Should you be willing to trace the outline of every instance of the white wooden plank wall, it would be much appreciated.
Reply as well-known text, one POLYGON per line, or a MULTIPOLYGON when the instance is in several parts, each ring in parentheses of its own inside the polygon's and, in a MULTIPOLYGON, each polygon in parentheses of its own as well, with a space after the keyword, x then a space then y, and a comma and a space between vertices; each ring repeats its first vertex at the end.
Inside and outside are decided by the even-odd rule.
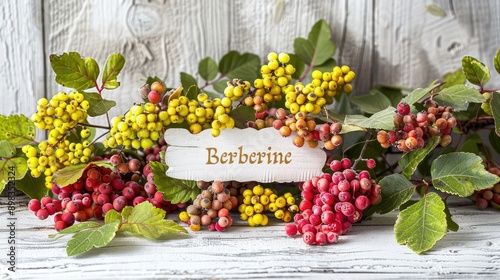
MULTIPOLYGON (((289 0, 259 1, 130 0, 80 0, 22 1, 7 0, 0 2, 0 91, 2 98, 0 114, 22 113, 30 116, 34 111, 37 98, 43 96, 49 97, 63 89, 54 82, 48 59, 49 54, 76 51, 95 58, 102 64, 109 53, 122 51, 127 61, 121 76, 122 87, 104 96, 118 100, 118 106, 112 110, 111 115, 124 112, 134 100, 140 100, 135 90, 141 83, 140 79, 150 75, 156 75, 164 79, 169 87, 179 86, 181 71, 196 75, 198 61, 209 55, 217 60, 230 50, 255 53, 264 58, 269 51, 293 51, 293 39, 298 36, 306 37, 313 24, 323 17, 330 25, 338 49, 336 55, 338 62, 349 64, 357 73, 356 94, 364 94, 376 84, 389 84, 410 87, 421 87, 444 74, 458 68, 463 55, 472 55, 482 60, 493 70, 492 58, 500 45, 499 26, 500 4, 495 0, 483 1, 296 1, 289 0), (425 8, 432 3, 442 8, 446 15, 442 17, 431 14, 425 8)), ((499 87, 499 77, 493 74, 492 87, 499 87)))

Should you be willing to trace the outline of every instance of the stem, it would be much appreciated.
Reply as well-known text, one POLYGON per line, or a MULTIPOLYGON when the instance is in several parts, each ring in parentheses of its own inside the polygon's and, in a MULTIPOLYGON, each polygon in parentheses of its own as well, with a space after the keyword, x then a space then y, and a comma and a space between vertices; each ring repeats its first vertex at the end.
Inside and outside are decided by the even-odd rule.
POLYGON ((307 77, 310 71, 312 70, 313 66, 313 62, 310 63, 312 64, 309 64, 307 68, 304 72, 299 78, 298 81, 300 82, 307 77))
POLYGON ((90 145, 94 144, 98 140, 107 134, 109 132, 104 132, 106 133, 103 133, 99 136, 94 139, 90 144, 90 145))
POLYGON ((355 161, 352 166, 352 169, 356 169, 355 168, 359 162, 360 161, 362 160, 364 152, 366 151, 368 144, 368 143, 372 141, 371 138, 371 133, 369 133, 367 139, 366 139, 359 156, 355 161))
POLYGON ((112 128, 109 126, 105 126, 90 124, 78 123, 78 125, 83 126, 97 128, 105 129, 109 130, 112 128))
POLYGON ((208 82, 208 80, 203 86, 199 88, 201 90, 216 83, 225 77, 227 76, 225 74, 221 74, 219 77, 213 80, 208 82))
POLYGON ((495 92, 500 91, 500 87, 499 89, 481 89, 480 93, 493 92, 495 92))

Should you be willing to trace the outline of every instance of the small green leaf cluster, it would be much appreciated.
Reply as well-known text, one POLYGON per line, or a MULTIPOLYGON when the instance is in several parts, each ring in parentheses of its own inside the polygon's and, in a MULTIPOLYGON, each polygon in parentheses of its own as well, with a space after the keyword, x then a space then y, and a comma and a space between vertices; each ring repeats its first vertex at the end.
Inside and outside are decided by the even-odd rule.
POLYGON ((184 233, 188 231, 171 220, 165 220, 165 210, 154 207, 150 202, 143 202, 134 207, 126 206, 120 214, 115 210, 108 211, 105 216, 105 225, 92 221, 82 222, 69 227, 50 237, 53 238, 59 238, 68 234, 74 234, 68 242, 66 250, 68 256, 72 256, 84 253, 94 248, 98 248, 108 245, 114 238, 118 232, 128 233, 139 237, 143 237, 151 239, 164 239, 173 234, 184 233))

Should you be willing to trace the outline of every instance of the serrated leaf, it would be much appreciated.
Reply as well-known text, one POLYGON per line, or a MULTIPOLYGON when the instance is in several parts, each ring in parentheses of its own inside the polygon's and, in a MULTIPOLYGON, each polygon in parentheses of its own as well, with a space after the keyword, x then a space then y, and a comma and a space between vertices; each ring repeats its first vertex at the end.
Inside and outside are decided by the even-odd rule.
POLYGON ((86 69, 90 79, 93 81, 97 80, 98 77, 100 72, 99 67, 97 63, 93 58, 87 57, 84 60, 86 69))
POLYGON ((25 175, 28 169, 28 166, 25 158, 19 157, 8 159, 0 160, 0 194, 4 190, 5 186, 9 181, 18 180, 22 179, 25 175))
POLYGON ((426 251, 432 248, 436 242, 442 238, 447 232, 446 214, 444 213, 445 205, 441 198, 435 193, 429 193, 418 202, 408 207, 399 214, 394 229, 397 242, 400 244, 405 244, 411 249, 418 254, 426 251))
POLYGON ((433 185, 435 188, 445 192, 463 197, 468 197, 476 190, 481 190, 493 186, 495 183, 500 182, 500 177, 497 176, 487 171, 482 164, 482 160, 479 156, 469 153, 459 153, 455 152, 440 156, 434 160, 431 166, 431 173, 433 185))
POLYGON ((231 51, 222 57, 219 63, 219 72, 224 75, 231 79, 235 78, 239 78, 244 79, 248 81, 252 81, 259 77, 260 65, 260 60, 258 56, 254 54, 249 53, 245 53, 240 55, 237 51, 231 51))
POLYGON ((97 93, 93 92, 90 93, 86 92, 81 92, 84 96, 85 100, 87 100, 88 101, 90 106, 87 112, 89 116, 93 117, 102 115, 109 111, 112 107, 116 106, 116 102, 113 100, 109 100, 103 99, 101 95, 97 93))
POLYGON ((199 62, 198 68, 198 72, 201 77, 207 82, 212 80, 217 76, 218 72, 218 67, 216 62, 210 57, 206 57, 199 62))
POLYGON ((229 114, 234 120, 235 122, 235 127, 243 129, 243 128, 247 128, 247 122, 250 121, 255 121, 255 112, 253 108, 254 107, 245 106, 241 106, 232 110, 229 114))
POLYGON ((132 206, 126 206, 122 209, 121 216, 122 216, 122 220, 127 220, 131 214, 133 209, 135 208, 132 206))
POLYGON ((75 183, 82 175, 85 170, 89 167, 94 165, 102 167, 113 168, 109 161, 97 161, 86 164, 71 165, 63 168, 57 171, 53 174, 53 178, 59 186, 66 186, 75 183))
POLYGON ((181 180, 169 177, 166 175, 167 167, 159 162, 150 162, 151 168, 154 174, 154 181, 157 187, 157 190, 163 193, 163 198, 165 201, 169 201, 173 204, 180 203, 184 203, 195 199, 196 197, 201 191, 198 187, 195 181, 181 180))
POLYGON ((488 82, 490 78, 490 74, 489 70, 486 65, 481 62, 475 58, 470 56, 464 56, 462 60, 462 70, 466 77, 468 81, 475 85, 482 86, 487 82, 488 82))
POLYGON ((347 115, 345 118, 344 123, 358 126, 364 128, 391 130, 394 128, 394 117, 396 109, 391 106, 387 108, 374 114, 368 118, 362 115, 347 115))
POLYGON ((119 219, 109 224, 107 224, 95 229, 89 229, 82 231, 78 232, 68 241, 66 251, 68 256, 72 256, 86 252, 90 250, 95 247, 97 248, 106 246, 115 236, 120 224, 119 219))
POLYGON ((492 115, 494 119, 495 125, 495 130, 496 134, 500 137, 500 93, 496 92, 492 92, 491 95, 490 106, 492 110, 492 115))
POLYGON ((453 231, 455 232, 459 230, 459 225, 452 219, 452 215, 448 206, 446 203, 446 200, 443 200, 443 201, 445 205, 444 213, 446 214, 447 228, 448 230, 453 231))
POLYGON ((55 74, 56 74, 55 79, 56 82, 66 87, 73 88, 78 91, 81 91, 95 86, 95 79, 92 79, 93 75, 89 71, 86 66, 85 61, 77 52, 70 52, 68 53, 64 53, 60 56, 54 54, 50 55, 50 60, 52 68, 55 74))
POLYGON ((98 228, 102 226, 102 224, 97 222, 91 221, 86 221, 84 222, 76 223, 71 226, 66 228, 55 234, 48 235, 50 239, 51 238, 57 239, 68 234, 70 234, 84 230, 98 228))
POLYGON ((462 85, 465 83, 466 79, 466 78, 462 70, 463 69, 457 69, 456 71, 448 73, 443 76, 443 81, 445 82, 441 87, 441 88, 445 88, 450 87, 456 85, 462 85))
POLYGON ((473 87, 465 85, 455 85, 450 87, 449 87, 442 90, 438 93, 434 95, 433 99, 439 103, 439 104, 444 106, 447 105, 452 106, 455 111, 467 110, 469 103, 481 103, 486 101, 487 99, 473 87))
POLYGON ((414 173, 420 163, 429 153, 433 151, 436 146, 440 143, 440 136, 434 136, 430 138, 428 142, 422 149, 418 149, 414 151, 409 152, 402 155, 398 162, 399 165, 402 169, 402 174, 408 179, 410 179, 414 173))
POLYGON ((374 213, 378 213, 383 214, 399 209, 400 206, 408 201, 411 197, 415 190, 415 186, 410 181, 400 174, 396 174, 398 173, 386 176, 379 181, 379 185, 381 186, 381 191, 382 199, 380 203, 372 206, 366 210, 363 214, 367 217, 374 213))
POLYGON ((446 14, 443 9, 438 6, 434 4, 430 4, 432 5, 427 5, 426 8, 427 12, 431 13, 433 15, 441 17, 444 17, 446 14))
POLYGON ((108 224, 113 222, 117 220, 120 220, 121 222, 122 216, 114 209, 110 209, 112 210, 107 211, 104 217, 104 220, 105 224, 108 224))
POLYGON ((296 38, 294 41, 294 50, 295 54, 301 58, 306 64, 315 66, 320 65, 324 63, 335 54, 336 48, 335 44, 331 39, 331 30, 326 21, 324 20, 318 20, 314 25, 308 35, 308 39, 300 38, 296 38))
POLYGON ((15 146, 20 146, 31 143, 35 139, 36 133, 36 129, 34 124, 32 121, 22 114, 18 115, 10 115, 8 116, 0 115, 0 140, 7 140, 15 146))
POLYGON ((16 148, 13 144, 6 140, 0 140, 0 158, 9 158, 13 157, 16 153, 16 148))
POLYGON ((385 109, 391 106, 391 101, 381 92, 377 90, 371 90, 369 94, 360 96, 351 96, 350 101, 356 105, 362 110, 367 113, 372 114, 376 113, 385 109))
POLYGON ((430 92, 436 87, 435 85, 431 85, 425 88, 418 88, 414 90, 400 101, 405 102, 411 105, 417 102, 423 98, 429 96, 430 96, 430 92))
POLYGON ((25 176, 21 179, 16 181, 16 189, 20 190, 31 199, 40 199, 43 197, 48 195, 49 189, 45 185, 45 176, 43 175, 37 178, 33 178, 29 172, 26 172, 25 176))
POLYGON ((125 58, 119 53, 114 53, 109 55, 106 61, 103 72, 102 79, 102 83, 103 87, 109 90, 115 89, 120 85, 117 81, 117 77, 122 69, 125 63, 125 58))
POLYGON ((124 222, 120 230, 126 231, 152 239, 158 239, 163 235, 169 233, 187 232, 185 229, 170 221, 164 219, 166 214, 165 210, 155 207, 150 203, 146 201, 135 206, 132 210, 130 214, 124 222))
POLYGON ((497 73, 499 73, 500 75, 500 48, 498 49, 493 61, 495 69, 496 69, 497 73))

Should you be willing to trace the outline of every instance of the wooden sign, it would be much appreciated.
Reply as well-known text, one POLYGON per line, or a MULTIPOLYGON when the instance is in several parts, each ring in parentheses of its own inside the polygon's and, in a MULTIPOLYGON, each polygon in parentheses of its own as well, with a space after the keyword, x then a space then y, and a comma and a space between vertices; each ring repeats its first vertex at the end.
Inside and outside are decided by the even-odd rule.
POLYGON ((165 139, 169 146, 166 152, 167 175, 178 179, 212 181, 216 180, 225 181, 235 180, 240 182, 257 181, 262 183, 271 182, 298 182, 310 179, 314 176, 322 174, 322 169, 326 160, 326 153, 320 148, 303 147, 299 148, 293 145, 291 137, 283 137, 273 128, 268 128, 257 130, 252 128, 242 129, 223 129, 219 137, 212 137, 210 129, 204 130, 198 134, 191 134, 187 129, 168 129, 165 134, 165 139))

